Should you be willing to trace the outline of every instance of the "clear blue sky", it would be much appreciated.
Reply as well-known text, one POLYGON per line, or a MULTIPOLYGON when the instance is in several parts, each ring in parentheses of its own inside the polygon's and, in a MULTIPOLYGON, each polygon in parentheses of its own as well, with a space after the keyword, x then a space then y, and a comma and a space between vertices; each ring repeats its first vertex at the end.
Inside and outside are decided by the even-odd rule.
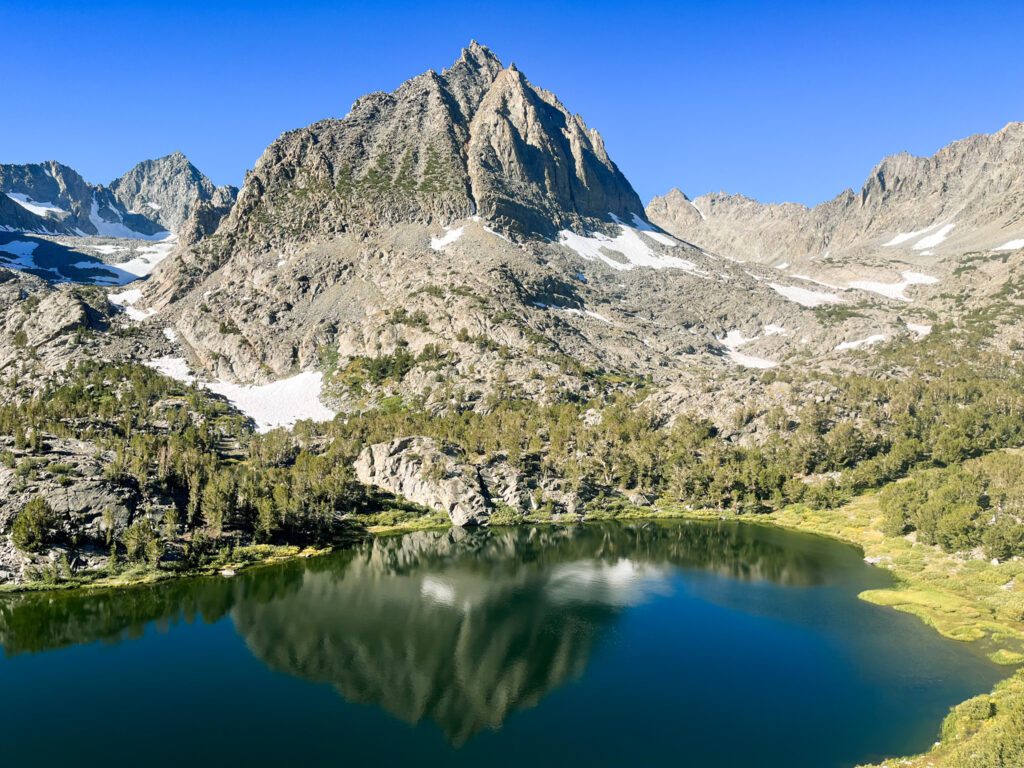
POLYGON ((239 183, 267 144, 283 131, 346 112, 356 97, 371 90, 390 90, 412 75, 449 65, 474 37, 548 89, 604 135, 609 151, 645 200, 676 185, 692 196, 721 189, 771 201, 820 202, 848 186, 858 188, 881 156, 901 150, 928 155, 952 140, 1024 119, 1024 2, 714 2, 414 2, 230 2, 182 0, 149 2, 0 0, 4 71, 0 84, 0 163, 60 159, 92 181, 106 183, 138 161, 180 149, 217 183, 239 183))

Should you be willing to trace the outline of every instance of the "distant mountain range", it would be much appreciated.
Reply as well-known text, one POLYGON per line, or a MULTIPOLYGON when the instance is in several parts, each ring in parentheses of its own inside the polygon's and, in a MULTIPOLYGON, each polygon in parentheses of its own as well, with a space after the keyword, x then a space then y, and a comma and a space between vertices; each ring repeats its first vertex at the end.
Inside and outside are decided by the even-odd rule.
POLYGON ((146 239, 162 239, 182 229, 192 212, 202 203, 222 206, 232 203, 238 192, 234 187, 217 187, 191 164, 183 154, 177 152, 158 159, 141 162, 124 175, 105 186, 88 183, 73 169, 54 161, 22 165, 0 165, 0 231, 17 231, 41 234, 146 239))
POLYGON ((792 203, 763 204, 741 195, 708 194, 691 201, 678 188, 652 200, 646 209, 650 219, 673 234, 725 257, 797 270, 838 271, 855 263, 909 259, 919 265, 972 251, 1011 250, 1024 244, 1024 123, 1016 122, 991 135, 976 135, 951 144, 930 157, 917 157, 904 153, 886 158, 873 169, 860 191, 846 190, 830 201, 811 208, 792 203))

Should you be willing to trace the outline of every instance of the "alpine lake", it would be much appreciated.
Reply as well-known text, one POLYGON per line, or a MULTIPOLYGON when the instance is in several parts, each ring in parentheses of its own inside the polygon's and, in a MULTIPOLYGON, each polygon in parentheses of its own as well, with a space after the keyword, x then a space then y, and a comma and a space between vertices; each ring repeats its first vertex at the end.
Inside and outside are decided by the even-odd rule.
POLYGON ((824 538, 736 522, 644 522, 429 531, 373 538, 332 555, 249 569, 233 577, 186 579, 121 590, 32 593, 0 596, 0 682, 4 765, 106 766, 130 760, 138 765, 331 765, 646 766, 836 768, 929 749, 950 706, 989 689, 1007 673, 971 646, 945 639, 913 617, 859 600, 859 591, 891 585, 889 573, 866 564, 854 547, 824 538))

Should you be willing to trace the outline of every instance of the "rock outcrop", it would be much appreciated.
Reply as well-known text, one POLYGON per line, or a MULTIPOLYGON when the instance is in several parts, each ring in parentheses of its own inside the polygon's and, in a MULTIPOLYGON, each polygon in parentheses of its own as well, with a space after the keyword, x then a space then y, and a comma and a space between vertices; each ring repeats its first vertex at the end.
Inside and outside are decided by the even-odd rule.
POLYGON ((486 521, 492 507, 486 495, 477 469, 464 461, 462 456, 454 449, 441 447, 434 440, 424 437, 408 437, 385 443, 380 443, 365 447, 353 465, 360 482, 386 490, 417 504, 446 512, 455 526, 476 525, 486 521))

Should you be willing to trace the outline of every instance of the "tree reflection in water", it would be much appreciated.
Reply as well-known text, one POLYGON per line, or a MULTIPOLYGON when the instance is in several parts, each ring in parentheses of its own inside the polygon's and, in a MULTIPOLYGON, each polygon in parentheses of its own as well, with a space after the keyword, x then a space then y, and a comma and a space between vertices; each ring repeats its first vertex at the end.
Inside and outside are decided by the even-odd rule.
POLYGON ((117 642, 138 636, 151 621, 165 627, 181 621, 218 621, 229 613, 250 649, 270 667, 304 679, 332 685, 349 701, 376 705, 409 723, 431 720, 457 745, 484 728, 499 728, 512 711, 534 706, 543 696, 582 673, 600 637, 625 609, 669 590, 675 569, 700 569, 736 579, 763 580, 794 586, 818 585, 861 563, 853 549, 770 529, 732 523, 648 523, 431 531, 374 539, 329 557, 252 570, 232 579, 193 579, 149 587, 91 593, 28 594, 0 600, 0 642, 8 656, 98 640, 117 642))

